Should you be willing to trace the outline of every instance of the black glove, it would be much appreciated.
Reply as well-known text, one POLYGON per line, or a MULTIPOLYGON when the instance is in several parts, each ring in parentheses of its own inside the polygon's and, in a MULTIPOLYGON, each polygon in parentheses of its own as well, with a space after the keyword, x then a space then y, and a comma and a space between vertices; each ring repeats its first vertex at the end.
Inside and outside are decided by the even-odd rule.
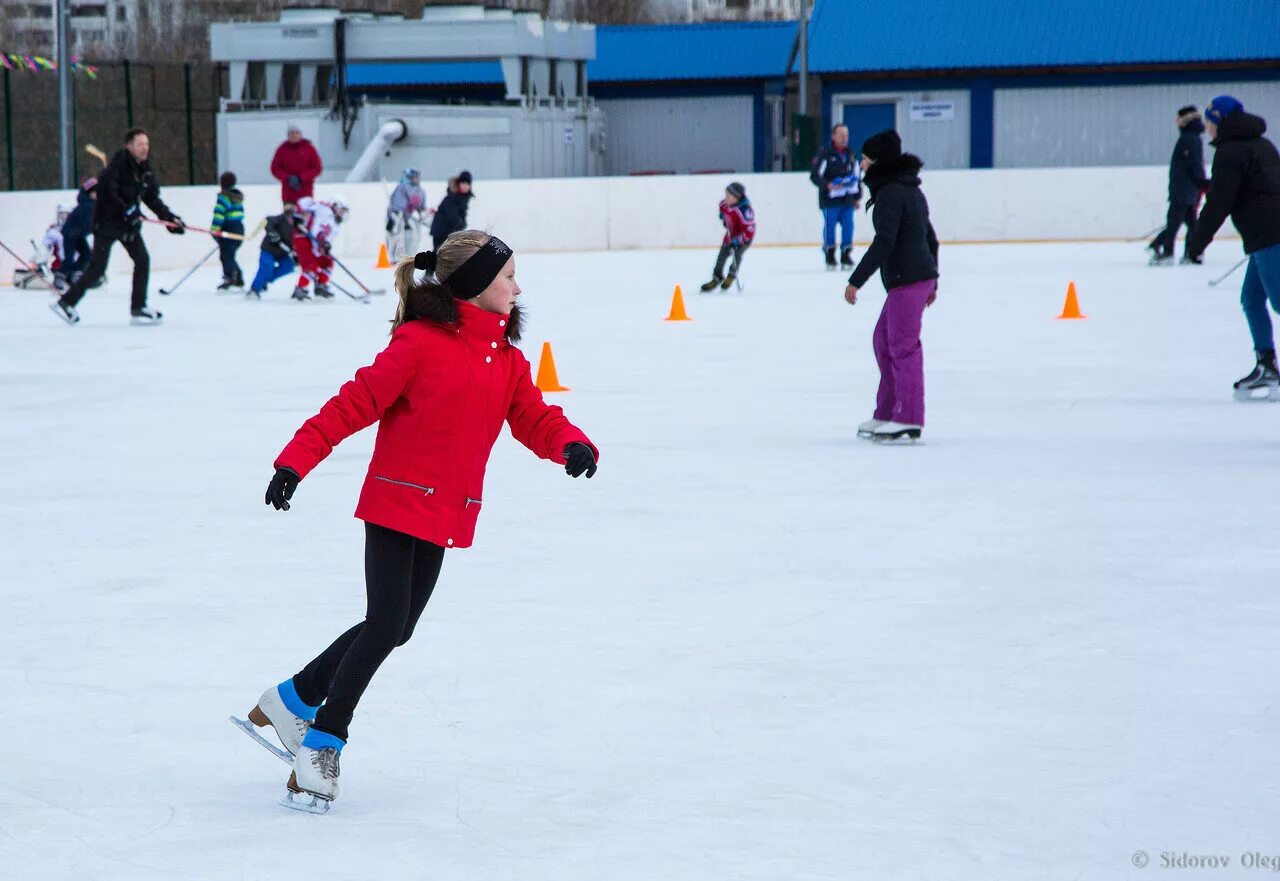
POLYGON ((301 178, 297 175, 289 175, 286 180, 286 182, 289 188, 295 190, 300 190, 302 186, 301 178))
POLYGON ((592 450, 588 445, 581 442, 573 442, 566 446, 564 452, 566 463, 565 471, 571 477, 576 478, 584 474, 589 480, 597 471, 596 459, 592 450))
POLYGON ((286 511, 290 509, 289 501, 292 497, 300 481, 299 475, 291 469, 286 467, 277 467, 274 475, 267 489, 265 496, 265 503, 274 506, 276 510, 282 510, 286 511))
POLYGON ((167 221, 171 225, 167 226, 168 233, 177 235, 184 235, 186 230, 182 220, 179 216, 171 214, 167 221))
POLYGON ((385 228, 386 232, 390 233, 394 231, 395 223, 393 218, 388 217, 385 228))

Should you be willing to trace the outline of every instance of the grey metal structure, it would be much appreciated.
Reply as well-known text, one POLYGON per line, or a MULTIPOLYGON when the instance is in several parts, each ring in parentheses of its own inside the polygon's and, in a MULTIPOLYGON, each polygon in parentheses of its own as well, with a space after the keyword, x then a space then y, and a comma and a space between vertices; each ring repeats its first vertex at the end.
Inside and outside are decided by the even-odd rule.
MULTIPOLYGON (((426 7, 421 19, 339 12, 335 9, 285 9, 276 22, 235 22, 210 25, 211 58, 228 66, 229 91, 222 98, 218 122, 219 166, 234 169, 245 184, 271 181, 261 154, 285 136, 285 119, 298 123, 319 149, 326 168, 325 180, 334 180, 351 171, 368 143, 390 118, 404 122, 404 136, 389 146, 373 176, 395 178, 401 165, 419 166, 426 178, 465 167, 489 177, 581 176, 601 173, 604 147, 604 116, 588 95, 587 61, 595 57, 595 25, 543 20, 538 14, 470 6, 426 7), (365 104, 345 92, 345 65, 354 62, 423 62, 444 63, 498 61, 505 86, 505 101, 462 105, 425 102, 365 104)), ((356 171, 361 178, 370 164, 366 161, 356 171)))

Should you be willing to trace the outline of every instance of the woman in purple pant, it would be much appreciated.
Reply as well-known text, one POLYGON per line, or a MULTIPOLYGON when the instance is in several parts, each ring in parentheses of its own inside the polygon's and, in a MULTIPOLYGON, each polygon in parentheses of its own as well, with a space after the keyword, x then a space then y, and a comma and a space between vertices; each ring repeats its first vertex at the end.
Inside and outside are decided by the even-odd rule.
POLYGON ((874 239, 850 277, 844 299, 856 305, 859 290, 877 269, 888 295, 873 335, 873 346, 881 377, 873 419, 858 426, 858 436, 882 442, 913 441, 920 437, 924 423, 923 353, 920 337, 923 310, 936 300, 938 241, 929 220, 928 205, 920 189, 922 161, 912 153, 903 154, 899 135, 892 128, 869 137, 862 146, 863 179, 872 194, 866 208, 873 209, 874 239))

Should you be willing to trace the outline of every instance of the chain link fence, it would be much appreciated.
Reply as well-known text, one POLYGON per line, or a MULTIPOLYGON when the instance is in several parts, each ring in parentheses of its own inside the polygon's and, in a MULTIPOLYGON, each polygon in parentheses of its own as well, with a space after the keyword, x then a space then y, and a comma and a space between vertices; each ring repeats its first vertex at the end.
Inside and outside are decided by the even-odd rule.
MULTIPOLYGON (((205 62, 135 64, 126 61, 98 64, 96 80, 79 73, 72 78, 74 101, 74 167, 76 180, 101 168, 100 163, 84 150, 87 144, 95 145, 110 155, 121 147, 124 131, 135 126, 146 129, 151 137, 151 163, 162 185, 209 184, 217 181, 216 120, 222 74, 217 64, 205 62)), ((4 71, 0 113, 0 190, 59 189, 58 99, 57 76, 51 72, 4 71)))

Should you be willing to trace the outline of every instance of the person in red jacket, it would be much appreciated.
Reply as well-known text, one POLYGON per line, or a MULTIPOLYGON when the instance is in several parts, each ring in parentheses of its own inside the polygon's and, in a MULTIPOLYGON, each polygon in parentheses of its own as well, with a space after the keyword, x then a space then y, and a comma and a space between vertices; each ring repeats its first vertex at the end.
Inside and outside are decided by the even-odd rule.
POLYGON ((446 550, 470 547, 481 506, 486 463, 505 421, 514 437, 540 457, 563 465, 571 477, 595 474, 599 450, 556 406, 548 406, 532 380, 529 362, 517 347, 522 327, 514 257, 508 245, 484 232, 469 230, 450 235, 437 253, 425 252, 400 262, 395 277, 400 300, 389 345, 301 427, 276 460, 265 502, 286 511, 298 485, 342 440, 376 422, 380 422, 374 451, 354 516, 365 521, 366 619, 347 630, 296 675, 265 691, 249 718, 256 726, 271 726, 295 758, 286 805, 322 812, 337 793, 338 761, 355 707, 377 669, 394 648, 407 642, 434 588, 446 550), (428 274, 416 280, 415 269, 428 274))
POLYGON ((739 182, 731 182, 726 189, 725 197, 719 204, 719 215, 726 230, 713 272, 712 279, 700 287, 703 292, 710 292, 718 286, 725 291, 731 288, 737 278, 744 253, 753 241, 756 230, 754 210, 747 197, 744 185, 739 182), (733 258, 727 277, 723 275, 724 266, 731 254, 733 258))
POLYGON ((323 172, 323 165, 319 154, 312 142, 305 139, 297 123, 289 123, 287 138, 276 150, 270 168, 271 174, 282 183, 282 203, 297 203, 304 197, 313 196, 314 182, 323 172))

